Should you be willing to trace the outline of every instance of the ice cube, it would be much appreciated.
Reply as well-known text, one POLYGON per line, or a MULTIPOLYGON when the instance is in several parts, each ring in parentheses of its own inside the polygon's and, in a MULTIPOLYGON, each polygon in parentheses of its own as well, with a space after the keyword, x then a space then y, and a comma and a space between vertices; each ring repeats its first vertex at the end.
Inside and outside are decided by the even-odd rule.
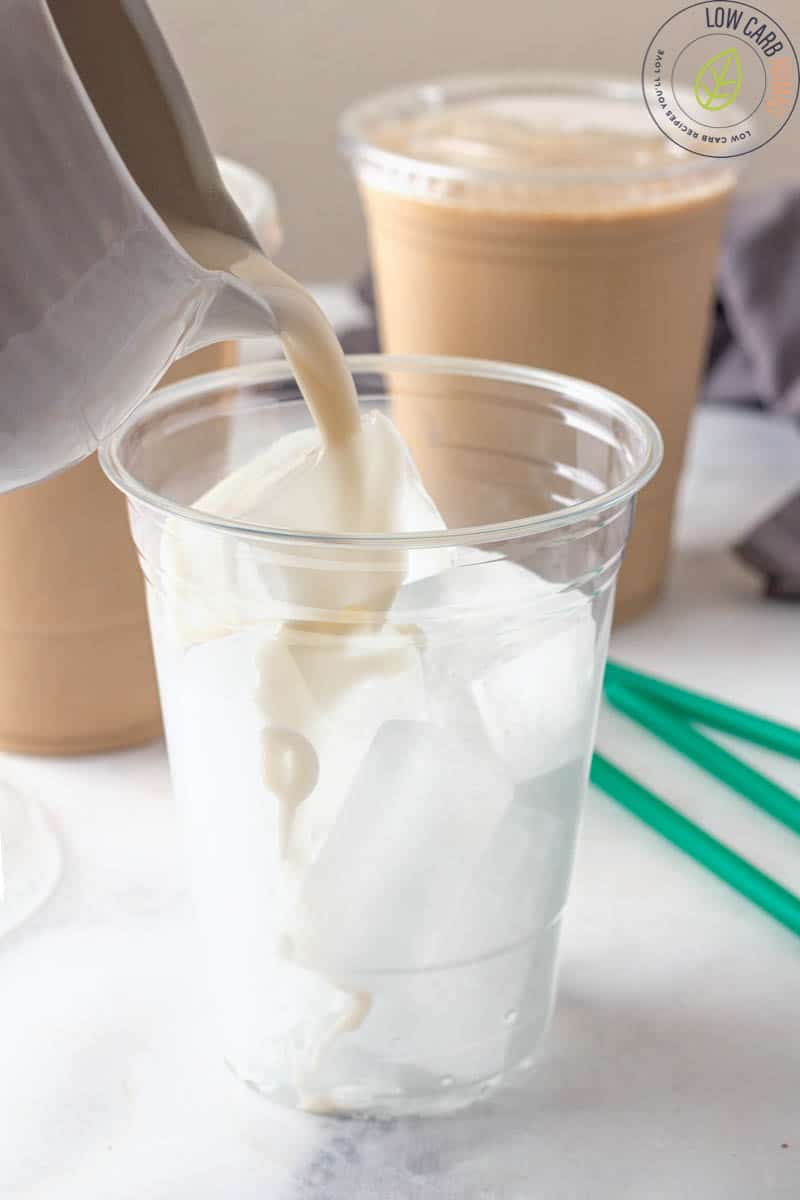
POLYGON ((289 840, 289 853, 298 865, 312 860, 336 820, 360 763, 381 724, 394 719, 410 719, 426 715, 425 692, 418 647, 413 635, 387 625, 376 631, 351 635, 308 631, 283 626, 276 636, 264 640, 258 653, 259 683, 257 701, 264 726, 293 730, 306 738, 317 754, 318 776, 316 785, 294 813, 289 840))
POLYGON ((512 786, 488 753, 458 739, 452 732, 421 721, 391 720, 381 726, 366 754, 341 809, 314 862, 305 871, 297 900, 292 936, 300 961, 322 965, 334 977, 347 978, 350 970, 423 967, 443 953, 441 938, 463 900, 475 870, 512 798, 512 786))
POLYGON ((446 962, 439 968, 386 972, 371 979, 372 1004, 358 1031, 329 1045, 318 1061, 315 1082, 337 1096, 337 1086, 355 1080, 374 1086, 377 1095, 397 1093, 416 1084, 428 1091, 432 1085, 479 1082, 502 1072, 518 1024, 527 1024, 534 1014, 526 1006, 526 995, 537 982, 549 990, 553 940, 559 927, 552 926, 530 939, 502 948, 503 952, 476 959, 446 962))
POLYGON ((395 600, 394 612, 398 617, 402 614, 413 620, 420 614, 437 609, 452 622, 492 621, 497 625, 498 619, 504 615, 536 612, 537 617, 554 615, 570 607, 579 593, 561 590, 560 586, 544 579, 534 572, 495 553, 489 553, 476 548, 462 547, 443 560, 433 564, 429 570, 408 578, 395 600))
MULTIPOLYGON (((405 550, 364 544, 357 549, 326 545, 260 541, 171 519, 166 526, 160 563, 170 592, 175 623, 185 643, 209 636, 218 627, 223 633, 248 622, 281 619, 334 619, 346 609, 381 614, 389 607, 409 568, 405 550)), ((316 428, 287 434, 247 464, 227 476, 195 502, 194 508, 241 523, 274 529, 337 534, 387 533, 445 529, 444 523, 424 489, 415 466, 396 428, 375 410, 362 417, 360 433, 335 446, 323 446, 316 428)))
POLYGON ((489 1078, 518 1060, 536 1044, 546 1022, 551 999, 553 960, 572 860, 576 825, 585 774, 584 762, 574 762, 515 791, 515 799, 501 819, 475 869, 460 904, 438 936, 437 965, 420 971, 390 972, 372 977, 372 1006, 355 1039, 343 1039, 333 1050, 320 1078, 332 1082, 353 1078, 357 1063, 355 1053, 370 1060, 369 1079, 377 1081, 378 1094, 402 1087, 415 1072, 429 1072, 435 1084, 447 1076, 461 1085, 489 1078))
POLYGON ((393 617, 417 620, 426 637, 422 655, 431 718, 479 739, 483 736, 516 781, 523 781, 560 766, 584 750, 594 704, 595 628, 590 598, 576 589, 565 590, 517 564, 472 549, 455 568, 404 585, 393 607, 393 617))
POLYGON ((504 953, 479 959, 452 962, 437 971, 415 972, 398 981, 388 979, 379 985, 360 1042, 401 1070, 413 1067, 424 1069, 441 1081, 449 1076, 456 1084, 482 1081, 502 1071, 514 1028, 508 1017, 523 1011, 524 990, 539 943, 535 939, 504 948, 504 953))
POLYGON ((548 1011, 553 949, 567 892, 584 772, 582 761, 537 778, 535 786, 520 786, 474 868, 460 903, 439 933, 435 959, 440 968, 380 978, 375 985, 372 1007, 358 1043, 401 1074, 410 1064, 466 1084, 498 1074, 513 1057, 516 1044, 534 1045, 548 1011))
MULTIPOLYGON (((413 636, 389 627, 363 635, 322 634, 280 626, 266 635, 254 630, 189 648, 165 675, 171 760, 178 799, 186 807, 191 831, 203 833, 210 873, 227 865, 216 845, 235 856, 234 876, 267 870, 275 876, 285 848, 282 807, 286 797, 273 790, 279 774, 264 756, 275 751, 274 731, 281 731, 298 745, 306 745, 315 762, 295 761, 294 769, 313 784, 293 814, 288 844, 298 863, 309 861, 335 821, 359 765, 381 723, 392 719, 417 717, 427 711, 418 649, 413 636)), ((276 911, 277 884, 269 908, 276 911)))
POLYGON ((378 972, 362 978, 362 984, 372 989, 372 1002, 365 1019, 352 1036, 327 1043, 325 1055, 319 1055, 315 1084, 345 1106, 351 1098, 348 1086, 355 1080, 378 1096, 407 1087, 437 1087, 449 1075, 455 1085, 489 1079, 533 1047, 546 1021, 552 990, 553 956, 570 870, 583 772, 581 763, 544 775, 533 791, 523 788, 500 819, 457 907, 439 931, 433 961, 421 970, 378 972))
MULTIPOLYGON (((265 783, 261 733, 264 717, 257 701, 258 663, 265 641, 258 633, 250 632, 192 647, 164 675, 170 753, 176 796, 184 817, 193 895, 209 957, 211 984, 223 1025, 228 1056, 243 1073, 256 1080, 286 1067, 290 1059, 303 1053, 303 1039, 313 1039, 313 1029, 326 1029, 349 998, 321 975, 296 966, 284 953, 282 905, 283 887, 278 802, 265 783)), ((286 690, 285 703, 298 705, 298 693, 286 690)))
POLYGON ((595 626, 588 604, 574 611, 569 620, 554 622, 554 630, 547 621, 533 631, 528 649, 523 637, 472 683, 472 691, 491 743, 500 760, 507 765, 514 779, 520 782, 557 768, 583 752, 589 736, 593 708, 595 656, 595 626))
POLYGON ((581 801, 585 783, 584 757, 515 788, 514 799, 477 866, 463 902, 446 933, 445 942, 452 957, 464 960, 497 953, 500 949, 536 935, 559 916, 565 903, 581 801))

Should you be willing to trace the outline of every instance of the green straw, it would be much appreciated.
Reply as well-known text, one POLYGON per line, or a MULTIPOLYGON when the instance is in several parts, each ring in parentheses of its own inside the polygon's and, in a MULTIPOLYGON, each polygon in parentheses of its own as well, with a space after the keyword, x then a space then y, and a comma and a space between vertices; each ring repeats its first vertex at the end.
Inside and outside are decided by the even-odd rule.
POLYGON ((594 753, 590 777, 593 784, 681 850, 796 934, 800 935, 800 899, 697 826, 664 801, 625 774, 601 755, 594 753))
POLYGON ((606 669, 606 679, 610 682, 618 683, 668 705, 700 723, 791 757, 800 759, 800 731, 751 712, 744 710, 631 669, 610 661, 606 669))
POLYGON ((800 799, 751 767, 742 760, 696 730, 683 718, 662 705, 649 699, 642 694, 613 682, 613 677, 606 677, 604 689, 608 702, 702 768, 795 832, 800 834, 800 799))

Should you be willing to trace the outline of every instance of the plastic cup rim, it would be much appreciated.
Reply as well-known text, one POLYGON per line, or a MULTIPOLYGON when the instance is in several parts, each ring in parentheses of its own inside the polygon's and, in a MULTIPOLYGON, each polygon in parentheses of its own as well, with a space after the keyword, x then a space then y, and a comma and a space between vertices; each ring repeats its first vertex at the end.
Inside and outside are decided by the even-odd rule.
POLYGON ((327 533, 276 528, 228 519, 177 503, 151 489, 125 467, 122 452, 125 439, 146 420, 162 415, 190 401, 217 391, 295 380, 291 368, 284 358, 199 375, 151 393, 106 440, 100 450, 100 463, 109 478, 129 499, 161 514, 236 536, 294 545, 336 546, 357 549, 421 549, 439 546, 474 546, 565 530, 579 523, 596 519, 632 499, 656 473, 663 457, 663 442, 656 423, 637 406, 599 385, 543 369, 479 359, 440 356, 371 354, 347 356, 348 368, 357 375, 397 372, 446 375, 502 383, 518 383, 576 400, 588 412, 618 419, 642 441, 642 454, 628 478, 596 496, 548 513, 501 522, 404 534, 327 533))
POLYGON ((620 183, 643 182, 661 179, 691 178, 733 169, 729 160, 693 155, 653 167, 630 167, 588 171, 581 168, 543 167, 527 171, 474 168, 434 162, 378 147, 369 136, 369 123, 381 111, 384 121, 391 119, 391 112, 382 110, 395 106, 397 116, 408 115, 407 106, 417 100, 420 114, 442 107, 449 100, 476 98, 502 90, 524 89, 543 94, 550 92, 644 104, 641 83, 631 78, 604 76, 588 81, 576 72, 509 71, 444 76, 370 94, 347 107, 339 119, 340 148, 357 171, 366 168, 385 172, 389 176, 401 175, 450 183, 468 183, 474 185, 552 185, 564 183, 616 182, 620 183))

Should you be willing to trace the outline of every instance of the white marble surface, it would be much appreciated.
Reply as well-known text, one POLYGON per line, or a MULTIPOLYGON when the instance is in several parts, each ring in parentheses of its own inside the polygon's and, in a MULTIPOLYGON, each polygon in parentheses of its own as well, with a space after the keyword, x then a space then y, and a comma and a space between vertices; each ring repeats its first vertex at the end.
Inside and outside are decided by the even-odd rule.
MULTIPOLYGON (((455 1119, 378 1125, 286 1113, 238 1087, 219 1062, 214 1034, 197 980, 164 752, 159 745, 133 752, 75 760, 3 759, 1 774, 44 802, 64 844, 66 867, 62 883, 45 909, 0 944, 0 1196, 5 1200, 605 1200, 756 1200, 800 1196, 800 942, 717 882, 598 793, 589 798, 563 946, 560 1001, 541 1070, 528 1085, 455 1119)), ((757 583, 726 551, 728 543, 800 481, 800 439, 790 427, 752 416, 705 411, 697 422, 678 529, 678 546, 666 599, 655 613, 614 637, 614 653, 622 659, 800 723, 800 609, 761 601, 757 583)), ((620 720, 605 714, 600 729, 600 747, 786 882, 800 887, 800 842, 620 720)), ((774 763, 775 773, 800 790, 800 764, 774 763)))

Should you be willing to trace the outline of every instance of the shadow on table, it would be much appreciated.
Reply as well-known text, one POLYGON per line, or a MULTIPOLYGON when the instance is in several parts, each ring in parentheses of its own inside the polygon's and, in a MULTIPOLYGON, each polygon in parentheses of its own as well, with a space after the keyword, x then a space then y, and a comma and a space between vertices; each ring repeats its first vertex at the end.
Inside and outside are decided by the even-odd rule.
MULTIPOLYGON (((724 1168, 713 1196, 734 1195, 738 1138, 757 1105, 761 1128, 774 1118, 774 1128, 789 1137, 788 1115, 794 1109, 788 1082, 800 1079, 800 1046, 783 1030, 765 1022, 755 1029, 704 1008, 702 996, 686 994, 683 1008, 666 999, 663 1007, 645 1008, 621 995, 615 1003, 576 995, 565 978, 557 1014, 544 1057, 531 1075, 484 1105, 451 1117, 383 1122, 313 1117, 313 1134, 305 1124, 299 1155, 278 1200, 533 1200, 574 1200, 592 1179, 597 1195, 642 1196, 643 1170, 652 1170, 654 1182, 673 1170, 676 1190, 656 1194, 682 1195, 695 1141, 698 1155, 731 1156, 729 1182, 724 1168), (795 1058, 798 1068, 793 1073, 787 1059, 795 1058)), ((255 1122, 248 1131, 248 1140, 274 1153, 274 1128, 259 1135, 255 1122)), ((781 1133, 776 1132, 774 1151, 780 1155, 781 1133)))

